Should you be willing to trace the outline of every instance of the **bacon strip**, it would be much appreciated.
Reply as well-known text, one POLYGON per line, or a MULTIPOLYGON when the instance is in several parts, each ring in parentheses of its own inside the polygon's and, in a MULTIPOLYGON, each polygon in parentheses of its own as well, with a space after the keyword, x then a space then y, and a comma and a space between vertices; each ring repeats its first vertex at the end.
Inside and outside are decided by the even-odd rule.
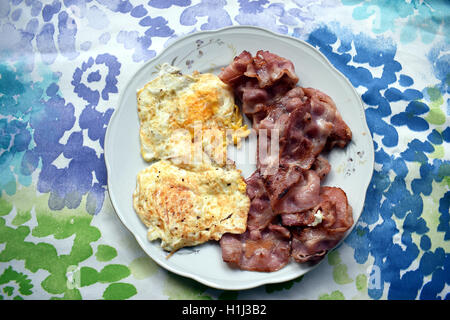
POLYGON ((345 193, 342 189, 334 187, 321 187, 321 202, 316 211, 321 210, 323 217, 322 223, 314 227, 297 228, 293 229, 292 250, 292 256, 296 261, 301 263, 309 261, 318 261, 325 255, 327 251, 335 247, 345 234, 345 233, 353 224, 352 208, 349 204, 345 193))
POLYGON ((240 78, 247 71, 248 65, 253 62, 253 57, 249 52, 244 50, 240 55, 234 58, 232 63, 225 68, 223 68, 221 74, 220 72, 219 77, 224 83, 232 84, 240 78))
POLYGON ((301 212, 315 207, 320 201, 320 179, 314 171, 309 170, 307 171, 303 171, 301 177, 298 182, 291 186, 283 197, 278 196, 273 207, 274 211, 279 214, 301 212))
POLYGON ((294 64, 291 61, 281 57, 268 51, 259 50, 253 59, 253 63, 247 65, 247 70, 244 74, 248 77, 254 77, 258 79, 259 87, 264 88, 272 85, 277 81, 282 79, 288 85, 294 86, 298 82, 298 78, 295 72, 294 64))
POLYGON ((345 147, 352 138, 352 133, 350 129, 343 120, 333 100, 326 94, 316 89, 310 88, 303 88, 304 93, 311 101, 313 115, 319 118, 325 119, 327 122, 332 123, 332 130, 327 140, 326 149, 330 150, 336 146, 341 148, 345 147))
POLYGON ((242 234, 232 234, 228 233, 222 236, 220 243, 222 250, 222 257, 225 262, 237 265, 240 269, 254 271, 267 272, 271 272, 279 270, 289 262, 290 254, 290 232, 285 228, 279 225, 270 225, 262 231, 247 231, 242 234))
POLYGON ((312 166, 311 167, 312 171, 313 169, 319 177, 321 181, 325 179, 325 178, 331 170, 331 166, 327 159, 321 155, 319 155, 315 160, 312 166))
POLYGON ((236 97, 240 103, 243 111, 249 118, 253 119, 253 129, 257 129, 259 121, 266 116, 269 110, 268 106, 275 104, 277 100, 284 96, 286 92, 293 88, 298 81, 292 62, 267 51, 259 50, 254 58, 248 51, 243 51, 239 56, 235 57, 232 63, 223 69, 219 76, 222 81, 232 86, 236 97))
POLYGON ((247 193, 249 197, 251 202, 247 222, 247 227, 249 231, 257 230, 261 230, 268 226, 277 214, 273 212, 271 205, 269 196, 264 186, 264 181, 257 170, 246 180, 247 186, 247 193))
POLYGON ((283 78, 283 80, 288 85, 293 86, 298 82, 298 78, 295 72, 294 66, 292 62, 268 51, 259 50, 253 58, 248 51, 243 51, 239 56, 235 57, 233 61, 229 66, 225 67, 219 75, 219 77, 224 83, 233 84, 238 79, 244 75, 249 78, 256 78, 260 88, 265 88, 272 85, 283 78))
MULTIPOLYGON (((351 131, 342 119, 330 97, 315 89, 298 87, 291 90, 268 111, 266 117, 259 121, 258 132, 264 134, 259 141, 258 148, 267 148, 258 151, 258 168, 264 176, 266 171, 275 172, 278 164, 298 166, 305 170, 310 169, 322 151, 336 146, 343 147, 351 140, 351 131), (279 152, 276 159, 270 147, 276 133, 279 144, 279 152)), ((322 178, 328 173, 327 164, 322 160, 322 178)))

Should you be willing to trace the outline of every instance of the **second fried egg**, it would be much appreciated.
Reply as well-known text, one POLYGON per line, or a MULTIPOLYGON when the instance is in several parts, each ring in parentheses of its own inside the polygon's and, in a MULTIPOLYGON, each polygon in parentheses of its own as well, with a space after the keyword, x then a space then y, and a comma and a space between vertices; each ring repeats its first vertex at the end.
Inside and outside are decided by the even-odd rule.
POLYGON ((245 232, 250 201, 246 193, 246 183, 239 171, 234 166, 222 168, 218 167, 210 167, 200 171, 192 171, 183 169, 166 160, 162 160, 154 163, 138 174, 136 190, 133 194, 133 205, 136 212, 148 229, 147 237, 151 241, 161 238, 161 247, 168 251, 174 251, 185 246, 194 246, 210 240, 219 240, 224 233, 241 233, 245 232))

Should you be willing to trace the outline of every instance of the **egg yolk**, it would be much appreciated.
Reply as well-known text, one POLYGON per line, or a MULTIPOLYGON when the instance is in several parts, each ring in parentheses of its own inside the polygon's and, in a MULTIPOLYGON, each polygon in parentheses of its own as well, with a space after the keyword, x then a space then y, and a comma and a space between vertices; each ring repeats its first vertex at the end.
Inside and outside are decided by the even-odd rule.
POLYGON ((195 90, 192 94, 189 94, 183 97, 181 103, 184 104, 187 117, 185 121, 182 124, 183 127, 187 127, 193 124, 197 121, 205 121, 211 118, 215 114, 217 110, 219 105, 218 94, 217 90, 210 88, 206 90, 204 89, 199 89, 195 90))

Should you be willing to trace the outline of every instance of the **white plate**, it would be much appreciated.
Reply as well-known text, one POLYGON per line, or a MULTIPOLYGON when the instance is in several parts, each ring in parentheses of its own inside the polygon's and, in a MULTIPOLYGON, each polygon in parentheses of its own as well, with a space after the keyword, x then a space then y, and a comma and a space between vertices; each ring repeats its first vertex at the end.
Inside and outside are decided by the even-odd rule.
MULTIPOLYGON (((236 55, 245 50, 255 54, 259 49, 267 50, 291 60, 300 79, 298 85, 306 87, 314 87, 328 94, 335 102, 343 118, 353 132, 353 141, 344 149, 335 149, 327 156, 333 168, 324 184, 342 188, 346 193, 353 210, 355 224, 363 209, 365 194, 373 172, 374 157, 373 142, 366 123, 364 109, 360 97, 347 79, 329 63, 327 59, 317 50, 305 42, 258 28, 245 26, 238 26, 217 30, 191 34, 172 43, 155 58, 138 70, 121 93, 120 103, 115 111, 107 129, 105 145, 105 159, 108 175, 108 187, 110 198, 119 218, 135 237, 145 252, 162 267, 177 274, 191 278, 214 288, 236 290, 251 288, 264 284, 281 282, 294 279, 311 270, 314 266, 292 262, 280 270, 270 273, 243 271, 231 268, 222 260, 220 245, 216 242, 211 242, 195 247, 182 249, 166 260, 167 253, 161 249, 159 241, 149 242, 146 236, 146 229, 134 211, 132 204, 132 194, 135 188, 137 173, 149 165, 140 156, 139 125, 135 92, 156 76, 158 65, 167 62, 180 67, 185 74, 194 71, 219 73, 222 68, 229 64, 236 55)), ((255 162, 245 164, 242 152, 236 152, 234 159, 246 178, 255 170, 255 162)))

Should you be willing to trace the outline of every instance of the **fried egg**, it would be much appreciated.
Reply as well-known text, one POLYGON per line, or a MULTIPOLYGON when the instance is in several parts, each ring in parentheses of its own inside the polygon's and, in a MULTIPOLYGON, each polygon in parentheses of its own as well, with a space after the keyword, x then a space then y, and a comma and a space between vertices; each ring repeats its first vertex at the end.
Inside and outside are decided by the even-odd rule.
MULTIPOLYGON (((193 150, 198 147, 191 145, 198 139, 200 146, 205 138, 199 137, 209 130, 219 130, 223 132, 231 132, 231 139, 226 135, 221 147, 214 151, 225 152, 230 139, 234 144, 239 144, 240 140, 249 135, 250 131, 243 123, 242 116, 234 101, 232 89, 215 75, 211 73, 201 73, 195 72, 191 75, 185 75, 177 68, 166 63, 161 66, 158 76, 137 92, 138 113, 140 122, 141 153, 144 160, 149 161, 160 159, 173 159, 178 160, 188 158, 192 160, 193 150)), ((213 155, 212 160, 216 162, 213 155)))
POLYGON ((148 229, 147 236, 150 241, 161 239, 161 248, 173 252, 182 247, 198 245, 210 240, 219 240, 224 233, 243 233, 246 229, 247 216, 251 202, 246 194, 246 184, 239 170, 232 166, 218 167, 210 166, 201 171, 186 170, 167 160, 159 160, 137 174, 137 186, 133 194, 133 205, 136 212, 148 229))

